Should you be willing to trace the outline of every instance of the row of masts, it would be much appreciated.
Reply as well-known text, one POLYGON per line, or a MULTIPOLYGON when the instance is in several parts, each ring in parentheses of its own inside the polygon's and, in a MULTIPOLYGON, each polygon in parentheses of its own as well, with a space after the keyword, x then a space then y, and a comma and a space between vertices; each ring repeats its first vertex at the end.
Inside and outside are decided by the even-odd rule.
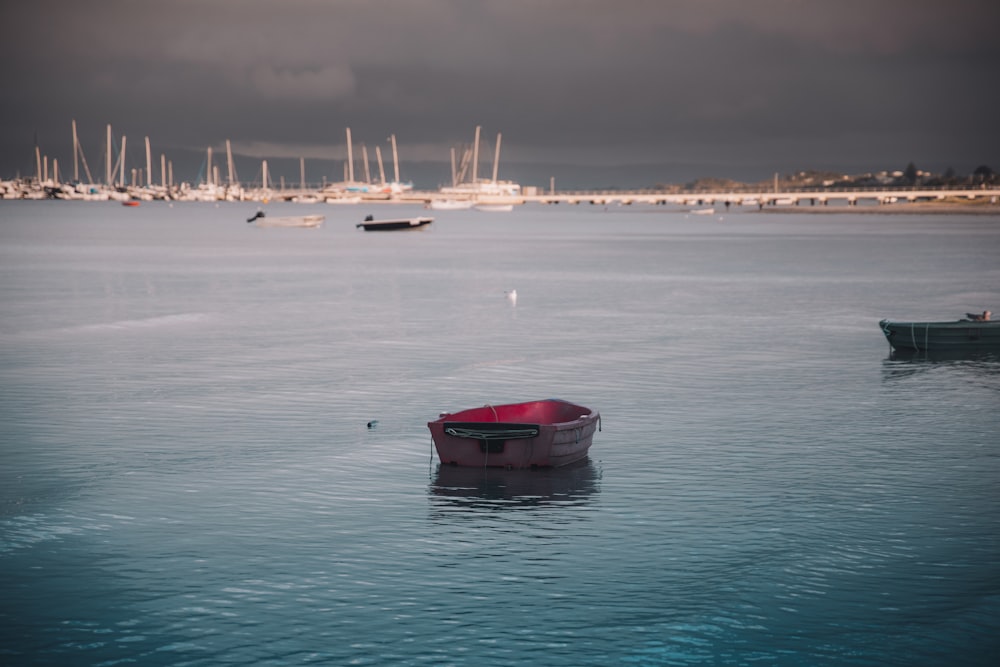
MULTIPOLYGON (((128 136, 122 135, 120 149, 115 154, 112 127, 109 123, 106 130, 106 148, 104 184, 110 187, 123 187, 127 185, 125 163, 128 136)), ((79 140, 76 121, 72 120, 73 157, 73 182, 81 182, 80 168, 82 164, 87 183, 96 183, 79 140)), ((58 159, 52 159, 52 174, 50 179, 48 157, 41 154, 40 147, 35 145, 36 179, 41 182, 59 181, 58 159)), ((150 140, 148 135, 145 139, 145 170, 139 170, 138 183, 136 177, 136 170, 132 170, 132 184, 152 188, 157 186, 153 181, 152 156, 150 140)), ((213 148, 208 146, 206 156, 204 184, 210 187, 223 185, 218 169, 213 162, 213 148)), ((358 184, 355 180, 353 148, 350 128, 347 128, 348 159, 344 166, 345 172, 345 185, 358 184)), ((162 153, 160 157, 161 188, 173 187, 173 163, 162 153)), ((233 158, 231 142, 226 139, 226 158, 228 170, 227 184, 231 186, 239 185, 233 158)), ((394 179, 390 184, 401 184, 397 142, 394 134, 389 137, 392 149, 394 179)), ((380 147, 376 146, 375 150, 381 185, 388 185, 380 147)), ((363 183, 372 184, 367 147, 362 144, 365 177, 363 183)), ((262 160, 262 183, 265 188, 269 186, 267 160, 262 160)), ((300 183, 305 187, 305 159, 300 157, 300 183)))
MULTIPOLYGON (((475 130, 475 138, 472 146, 465 147, 460 161, 456 165, 456 148, 451 149, 451 175, 452 187, 465 182, 470 166, 472 170, 471 179, 467 182, 474 184, 479 182, 478 173, 481 126, 477 126, 475 130)), ((492 176, 492 182, 497 182, 498 174, 500 150, 502 135, 498 132, 495 148, 492 176)))
MULTIPOLYGON (((122 134, 120 147, 116 157, 112 127, 109 123, 106 128, 105 165, 104 184, 110 187, 125 187, 130 184, 126 179, 126 159, 127 137, 122 134)), ((476 126, 474 143, 464 149, 460 163, 457 163, 456 148, 451 149, 451 178, 453 187, 466 182, 473 184, 480 182, 478 174, 481 127, 476 126), (471 167, 471 179, 466 180, 471 167)), ((173 163, 160 153, 160 184, 153 184, 153 160, 150 139, 147 135, 144 139, 145 147, 145 169, 132 170, 131 186, 166 189, 174 187, 173 163)), ((373 184, 367 146, 361 143, 364 180, 356 180, 353 142, 350 128, 346 128, 347 160, 344 164, 344 182, 327 186, 327 189, 364 190, 373 184)), ((393 165, 393 181, 387 182, 381 147, 375 147, 379 183, 396 191, 412 189, 412 184, 400 182, 399 157, 395 134, 390 136, 393 165)), ((73 155, 73 182, 81 183, 81 164, 88 183, 96 183, 78 137, 76 121, 72 120, 73 155)), ((203 183, 209 188, 223 185, 218 169, 213 163, 213 148, 208 146, 203 183)), ((239 187, 232 150, 231 141, 226 139, 227 186, 239 187)), ((37 179, 41 182, 50 182, 48 157, 42 155, 36 144, 37 179)), ((501 141, 502 135, 497 133, 491 182, 497 183, 501 141)), ((269 188, 268 161, 262 160, 261 182, 264 189, 269 188)), ((59 182, 58 160, 52 159, 52 180, 59 182)), ((305 187, 305 159, 300 157, 300 183, 305 187)))
MULTIPOLYGON (((346 131, 348 159, 345 165, 345 182, 351 183, 355 182, 354 168, 353 145, 351 130, 348 126, 346 131)), ((394 182, 400 182, 397 142, 394 134, 390 136, 390 143, 391 141, 394 170, 394 182)), ((386 183, 385 174, 380 147, 376 145, 375 150, 381 183, 386 183)), ((366 182, 370 182, 370 171, 367 148, 363 142, 362 147, 364 170, 366 182)))

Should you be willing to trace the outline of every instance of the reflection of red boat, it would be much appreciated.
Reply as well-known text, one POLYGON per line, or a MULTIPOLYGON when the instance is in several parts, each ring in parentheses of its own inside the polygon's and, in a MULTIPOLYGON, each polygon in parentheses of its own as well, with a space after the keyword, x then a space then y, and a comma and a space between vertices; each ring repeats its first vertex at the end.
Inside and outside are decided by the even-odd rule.
POLYGON ((586 457, 595 431, 599 428, 600 415, 588 408, 557 399, 548 399, 539 401, 474 408, 452 414, 444 413, 436 420, 428 423, 441 463, 462 466, 487 466, 513 468, 546 467, 563 466, 586 457))
POLYGON ((560 468, 516 469, 465 467, 440 465, 429 488, 439 510, 449 507, 489 509, 493 510, 526 509, 555 505, 578 505, 586 503, 590 497, 599 491, 600 472, 588 457, 560 468))
POLYGON ((140 202, 135 200, 125 200, 127 201, 122 201, 122 205, 128 207, 135 207, 139 206, 140 202))

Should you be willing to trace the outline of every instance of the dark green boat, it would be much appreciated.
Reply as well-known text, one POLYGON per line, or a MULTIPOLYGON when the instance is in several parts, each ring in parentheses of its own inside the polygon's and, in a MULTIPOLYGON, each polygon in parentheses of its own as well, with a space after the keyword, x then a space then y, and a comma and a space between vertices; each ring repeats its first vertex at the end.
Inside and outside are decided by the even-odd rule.
POLYGON ((944 322, 895 322, 884 319, 879 322, 880 327, 893 349, 900 352, 1000 351, 1000 320, 982 319, 990 317, 987 311, 982 315, 968 315, 969 319, 944 322))

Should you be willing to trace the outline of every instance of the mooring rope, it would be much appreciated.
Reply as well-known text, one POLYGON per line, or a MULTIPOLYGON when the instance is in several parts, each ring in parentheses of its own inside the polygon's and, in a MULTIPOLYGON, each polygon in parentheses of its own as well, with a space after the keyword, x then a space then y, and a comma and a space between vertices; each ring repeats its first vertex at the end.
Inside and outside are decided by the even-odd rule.
POLYGON ((532 438, 538 435, 538 429, 533 427, 523 428, 511 428, 500 430, 484 430, 467 427, 450 426, 445 428, 445 432, 449 435, 461 438, 468 438, 480 440, 506 440, 532 438))

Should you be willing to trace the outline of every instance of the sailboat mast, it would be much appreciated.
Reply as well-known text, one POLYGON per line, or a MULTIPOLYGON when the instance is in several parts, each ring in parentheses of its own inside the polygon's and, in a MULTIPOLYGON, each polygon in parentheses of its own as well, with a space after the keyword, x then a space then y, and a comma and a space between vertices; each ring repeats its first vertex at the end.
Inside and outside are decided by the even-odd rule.
POLYGON ((391 141, 393 154, 394 172, 394 182, 399 183, 400 181, 398 158, 396 139, 394 133, 391 137, 391 141))
POLYGON ((479 157, 478 154, 479 148, 481 127, 476 125, 475 136, 475 140, 473 148, 473 162, 472 183, 474 184, 478 182, 478 161, 479 157))
POLYGON ((363 163, 365 175, 364 182, 369 184, 371 181, 370 176, 370 172, 367 148, 364 142, 362 145, 363 163))
POLYGON ((107 124, 106 143, 106 185, 111 186, 112 184, 112 173, 113 169, 112 158, 112 134, 111 125, 107 124))
POLYGON ((300 157, 300 187, 304 192, 305 188, 305 174, 304 157, 300 157))
POLYGON ((349 126, 346 130, 348 158, 348 182, 353 183, 354 181, 353 156, 351 133, 349 126))
POLYGON ((150 141, 148 136, 145 137, 146 159, 146 166, 147 186, 150 187, 152 186, 152 179, 150 141))
POLYGON ((75 119, 73 123, 74 151, 74 181, 79 183, 79 177, 77 165, 77 159, 82 160, 88 183, 93 183, 93 177, 92 177, 84 154, 79 142, 77 133, 75 119))
POLYGON ((126 146, 127 138, 124 134, 122 140, 121 152, 119 160, 120 170, 119 184, 124 187, 126 185, 125 178, 125 164, 126 146))
POLYGON ((212 163, 212 149, 210 145, 207 149, 206 179, 206 184, 213 185, 212 170, 213 170, 212 163))
POLYGON ((79 182, 78 160, 79 150, 79 145, 75 118, 72 122, 73 148, 74 160, 74 181, 79 182))
POLYGON ((228 174, 228 181, 229 185, 233 185, 235 180, 234 175, 234 167, 232 155, 231 144, 230 140, 227 139, 226 142, 227 156, 228 174))
POLYGON ((375 149, 380 178, 380 184, 384 186, 385 184, 385 175, 380 147, 376 145, 375 149))
POLYGON ((456 152, 454 147, 450 148, 451 160, 451 167, 452 185, 453 187, 457 185, 456 157, 456 152))
POLYGON ((498 174, 498 168, 500 151, 501 139, 501 133, 498 133, 497 138, 493 168, 492 177, 492 181, 494 184, 497 182, 498 174))

